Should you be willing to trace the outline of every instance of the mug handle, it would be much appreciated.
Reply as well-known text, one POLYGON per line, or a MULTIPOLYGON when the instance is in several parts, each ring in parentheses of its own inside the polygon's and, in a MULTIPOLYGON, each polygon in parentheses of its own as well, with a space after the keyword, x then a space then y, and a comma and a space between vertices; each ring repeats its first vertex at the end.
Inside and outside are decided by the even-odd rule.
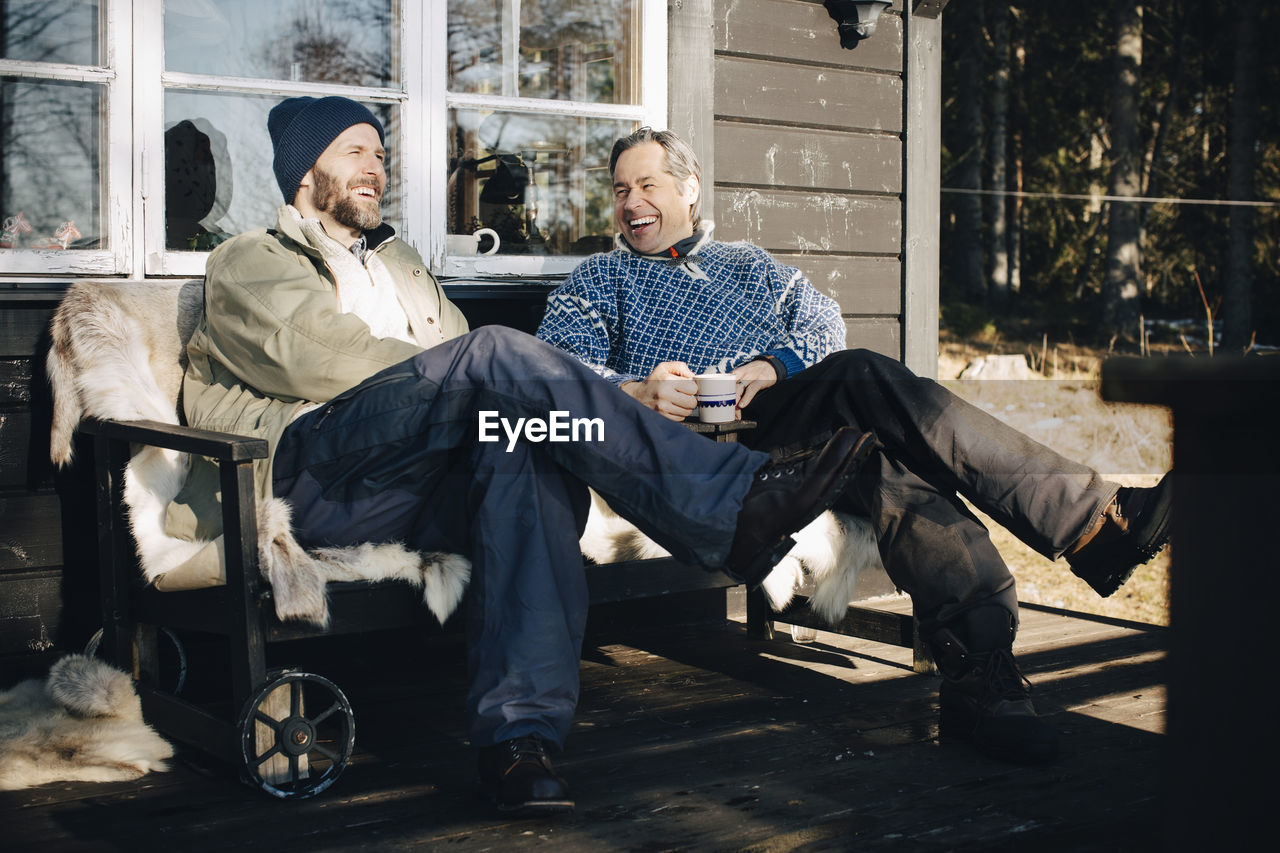
POLYGON ((490 255, 494 254, 498 251, 500 244, 500 239, 498 233, 491 228, 485 228, 478 229, 473 235, 477 240, 477 246, 480 237, 487 234, 493 239, 493 246, 487 251, 479 254, 486 255, 490 255))

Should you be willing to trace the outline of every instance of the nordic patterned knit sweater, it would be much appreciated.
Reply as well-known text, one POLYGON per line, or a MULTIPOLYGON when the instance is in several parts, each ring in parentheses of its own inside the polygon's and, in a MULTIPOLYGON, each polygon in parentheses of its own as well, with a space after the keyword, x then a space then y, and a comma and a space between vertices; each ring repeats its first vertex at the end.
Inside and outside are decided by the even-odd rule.
POLYGON ((845 327, 837 302, 819 293, 798 269, 780 264, 766 252, 745 242, 723 243, 709 239, 714 224, 704 221, 705 231, 688 252, 674 257, 643 256, 633 251, 619 237, 617 250, 588 257, 550 297, 537 337, 572 354, 614 384, 643 379, 662 361, 684 361, 694 373, 727 371, 761 356, 776 357, 789 377, 845 346, 845 327))

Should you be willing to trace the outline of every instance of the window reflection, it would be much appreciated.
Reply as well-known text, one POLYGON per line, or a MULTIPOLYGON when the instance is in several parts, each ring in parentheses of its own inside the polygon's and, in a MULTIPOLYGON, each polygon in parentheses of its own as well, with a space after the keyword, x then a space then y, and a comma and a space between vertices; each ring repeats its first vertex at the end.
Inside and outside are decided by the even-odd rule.
POLYGON ((392 0, 296 0, 286 3, 268 3, 261 0, 165 0, 165 54, 168 71, 382 87, 398 81, 398 34, 392 23, 399 15, 399 3, 392 0))
POLYGON ((499 254, 587 254, 611 248, 613 235, 611 190, 607 174, 608 156, 614 139, 634 129, 634 122, 525 113, 461 109, 451 111, 449 132, 448 229, 450 234, 470 234, 481 228, 493 228, 500 236, 499 254))
POLYGON ((100 65, 99 0, 0 0, 0 57, 11 60, 62 63, 93 66, 100 65))
MULTIPOLYGON (((166 245, 168 249, 204 251, 241 232, 274 224, 276 210, 283 201, 272 170, 272 146, 266 127, 268 111, 283 99, 277 96, 259 96, 168 90, 165 96, 165 199, 166 245)), ((387 105, 366 104, 385 126, 388 146, 388 185, 383 204, 383 215, 394 227, 400 228, 402 184, 397 173, 393 142, 398 136, 399 111, 387 105)))
POLYGON ((598 103, 631 104, 638 102, 640 0, 498 0, 489 3, 476 0, 450 0, 448 21, 449 89, 454 92, 554 99, 598 103))
POLYGON ((0 80, 0 221, 3 225, 0 248, 53 249, 62 250, 106 247, 100 232, 102 186, 100 182, 102 162, 100 120, 101 89, 98 85, 4 78, 0 80))

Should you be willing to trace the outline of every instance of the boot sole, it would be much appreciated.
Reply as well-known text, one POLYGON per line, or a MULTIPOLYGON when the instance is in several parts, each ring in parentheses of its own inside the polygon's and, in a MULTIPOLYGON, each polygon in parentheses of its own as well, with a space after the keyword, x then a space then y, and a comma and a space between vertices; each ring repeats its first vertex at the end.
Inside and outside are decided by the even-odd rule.
POLYGON ((1026 765, 1044 764, 1054 761, 1058 755, 1057 735, 1037 717, 1027 717, 1023 719, 1036 721, 1040 726, 1027 725, 1027 729, 1032 732, 1033 736, 1015 743, 1002 743, 983 739, 980 735, 980 720, 967 708, 943 704, 940 715, 939 738, 945 741, 964 741, 987 756, 1010 763, 1026 765), (1040 736, 1034 736, 1035 728, 1041 729, 1040 736))
POLYGON ((1133 531, 1105 545, 1085 559, 1074 563, 1068 558, 1072 572, 1085 581, 1102 597, 1109 597, 1124 585, 1138 567, 1149 562, 1168 544, 1171 534, 1170 523, 1172 507, 1172 475, 1168 474, 1157 486, 1158 491, 1153 496, 1149 526, 1133 531))

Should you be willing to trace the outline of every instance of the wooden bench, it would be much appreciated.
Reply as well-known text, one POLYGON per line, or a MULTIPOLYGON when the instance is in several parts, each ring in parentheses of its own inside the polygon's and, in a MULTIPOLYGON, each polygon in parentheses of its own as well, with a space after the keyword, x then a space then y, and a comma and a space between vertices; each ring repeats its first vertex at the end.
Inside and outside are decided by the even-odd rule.
MULTIPOLYGON (((164 734, 236 766, 245 781, 271 795, 287 799, 312 796, 328 788, 346 767, 354 747, 354 712, 340 688, 319 674, 289 669, 268 671, 267 648, 272 644, 314 637, 413 627, 429 632, 455 630, 460 618, 450 618, 442 629, 423 605, 421 595, 403 583, 329 583, 328 588, 330 622, 326 628, 277 618, 271 589, 259 564, 257 519, 252 472, 253 461, 268 456, 266 441, 158 422, 85 419, 78 429, 91 437, 98 517, 97 521, 102 617, 101 654, 134 674, 147 720, 164 734), (140 445, 209 457, 219 464, 225 549, 225 585, 164 592, 144 583, 124 501, 125 468, 140 445), (225 638, 230 676, 229 691, 216 710, 185 698, 166 685, 161 663, 161 632, 194 631, 225 638)), ((725 574, 661 558, 585 566, 591 606, 727 589, 736 583, 725 574)), ((749 631, 756 638, 773 638, 773 620, 813 627, 914 649, 917 670, 931 668, 910 616, 851 605, 840 625, 829 627, 807 612, 807 601, 800 596, 784 613, 774 613, 759 590, 748 598, 749 631)), ((741 425, 696 425, 717 440, 734 440, 741 425)))

